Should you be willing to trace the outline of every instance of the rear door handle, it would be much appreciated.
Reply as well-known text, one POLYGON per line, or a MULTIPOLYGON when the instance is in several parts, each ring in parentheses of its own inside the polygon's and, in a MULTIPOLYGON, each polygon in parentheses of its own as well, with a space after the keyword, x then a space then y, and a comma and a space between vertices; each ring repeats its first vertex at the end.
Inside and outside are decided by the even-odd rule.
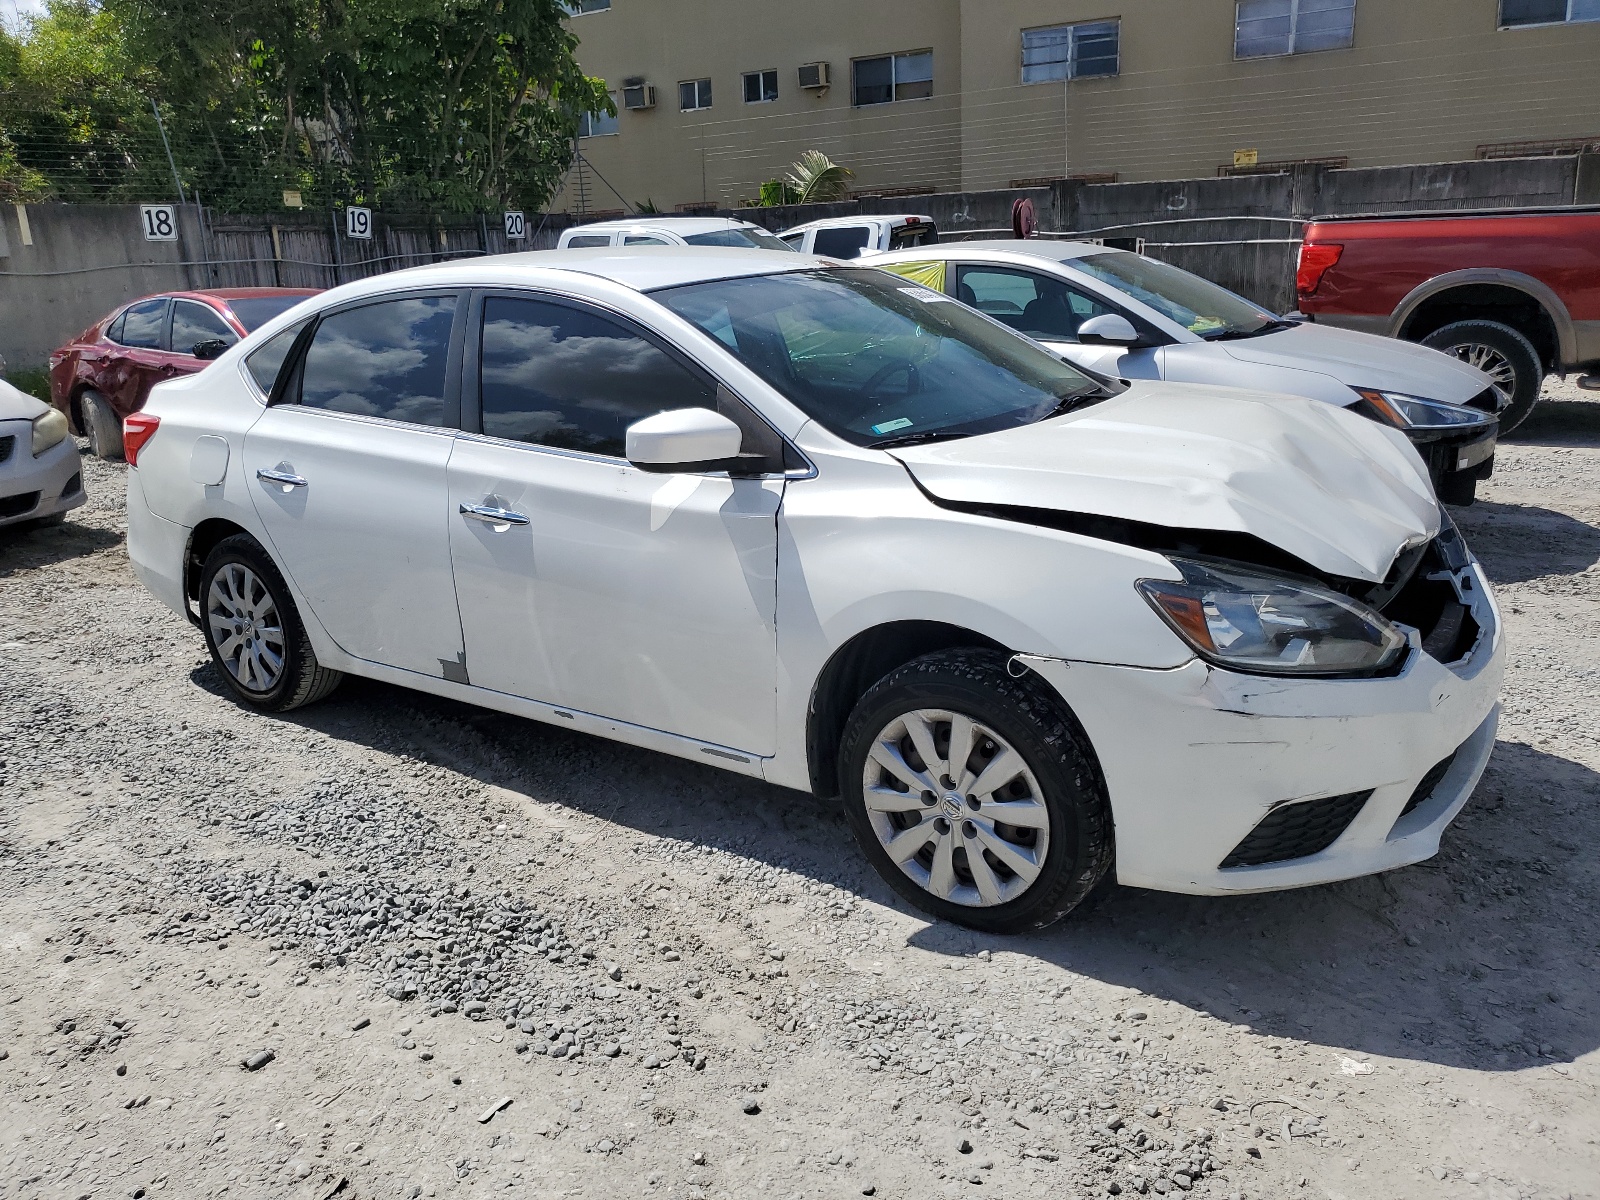
POLYGON ((276 469, 258 469, 256 476, 259 480, 280 485, 286 493, 294 488, 308 486, 307 480, 290 472, 276 469))
POLYGON ((511 510, 490 506, 470 505, 462 503, 459 508, 461 515, 490 524, 507 525, 529 525, 529 518, 522 514, 511 510))

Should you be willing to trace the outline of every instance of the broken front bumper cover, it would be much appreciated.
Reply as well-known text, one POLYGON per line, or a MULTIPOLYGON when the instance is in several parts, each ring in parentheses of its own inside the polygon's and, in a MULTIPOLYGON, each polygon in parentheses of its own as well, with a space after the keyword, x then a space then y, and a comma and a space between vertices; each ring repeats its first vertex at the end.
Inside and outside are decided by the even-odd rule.
POLYGON ((1115 822, 1118 881, 1126 885, 1197 894, 1249 893, 1326 883, 1405 866, 1436 854, 1442 833, 1476 787, 1494 745, 1504 653, 1499 616, 1480 567, 1474 562, 1463 594, 1480 633, 1462 660, 1446 665, 1424 652, 1414 632, 1404 668, 1389 678, 1345 679, 1271 678, 1239 674, 1194 661, 1176 669, 1160 670, 1020 656, 1067 700, 1086 729, 1104 770, 1115 822), (1255 865, 1223 866, 1265 819, 1283 805, 1368 793, 1331 843, 1309 855, 1255 865), (1426 777, 1448 758, 1450 765, 1408 812, 1426 777))

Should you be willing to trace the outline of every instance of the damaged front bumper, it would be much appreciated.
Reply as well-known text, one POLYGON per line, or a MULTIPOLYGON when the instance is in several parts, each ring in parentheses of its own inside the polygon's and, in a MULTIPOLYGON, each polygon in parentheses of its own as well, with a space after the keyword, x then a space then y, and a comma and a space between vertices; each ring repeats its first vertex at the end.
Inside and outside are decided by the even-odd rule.
POLYGON ((1118 882, 1128 885, 1195 894, 1250 893, 1325 883, 1400 867, 1435 855, 1441 835, 1475 788, 1494 746, 1504 654, 1499 615, 1481 567, 1472 560, 1451 580, 1478 633, 1459 659, 1446 664, 1423 649, 1423 635, 1412 629, 1407 662, 1393 677, 1356 679, 1293 679, 1243 675, 1195 661, 1177 669, 1157 670, 1020 656, 1067 700, 1086 729, 1105 773, 1115 824, 1118 882))

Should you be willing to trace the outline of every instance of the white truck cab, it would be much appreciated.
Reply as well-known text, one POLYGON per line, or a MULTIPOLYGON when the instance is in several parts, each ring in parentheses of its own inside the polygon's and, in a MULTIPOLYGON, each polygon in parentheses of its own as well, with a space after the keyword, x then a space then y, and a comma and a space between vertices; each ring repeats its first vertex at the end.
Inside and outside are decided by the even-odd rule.
POLYGON ((653 215, 584 224, 564 231, 558 242, 558 249, 571 249, 622 246, 705 246, 786 250, 792 247, 771 233, 753 223, 720 217, 680 217, 653 215))
POLYGON ((901 214, 845 217, 819 220, 791 228, 779 235, 790 247, 800 252, 850 260, 867 253, 906 249, 936 244, 940 238, 935 223, 927 216, 901 214))

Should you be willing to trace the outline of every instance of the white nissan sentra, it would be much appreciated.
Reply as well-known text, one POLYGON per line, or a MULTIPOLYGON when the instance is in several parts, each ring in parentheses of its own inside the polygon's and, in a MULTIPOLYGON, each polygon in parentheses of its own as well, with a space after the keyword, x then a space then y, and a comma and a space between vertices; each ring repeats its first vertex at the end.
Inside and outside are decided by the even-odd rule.
POLYGON ((894 275, 785 252, 672 248, 517 254, 403 271, 323 293, 262 328, 196 376, 160 385, 126 427, 130 555, 144 584, 201 628, 222 679, 243 704, 281 711, 324 697, 347 672, 565 726, 842 800, 866 857, 907 900, 940 917, 997 932, 1039 927, 1071 911, 1110 870, 1124 884, 1198 894, 1253 892, 1344 879, 1429 858, 1483 771, 1495 737, 1503 656, 1497 611, 1482 571, 1441 509, 1404 434, 1321 402, 1155 380, 1105 386, 983 314, 894 275))

